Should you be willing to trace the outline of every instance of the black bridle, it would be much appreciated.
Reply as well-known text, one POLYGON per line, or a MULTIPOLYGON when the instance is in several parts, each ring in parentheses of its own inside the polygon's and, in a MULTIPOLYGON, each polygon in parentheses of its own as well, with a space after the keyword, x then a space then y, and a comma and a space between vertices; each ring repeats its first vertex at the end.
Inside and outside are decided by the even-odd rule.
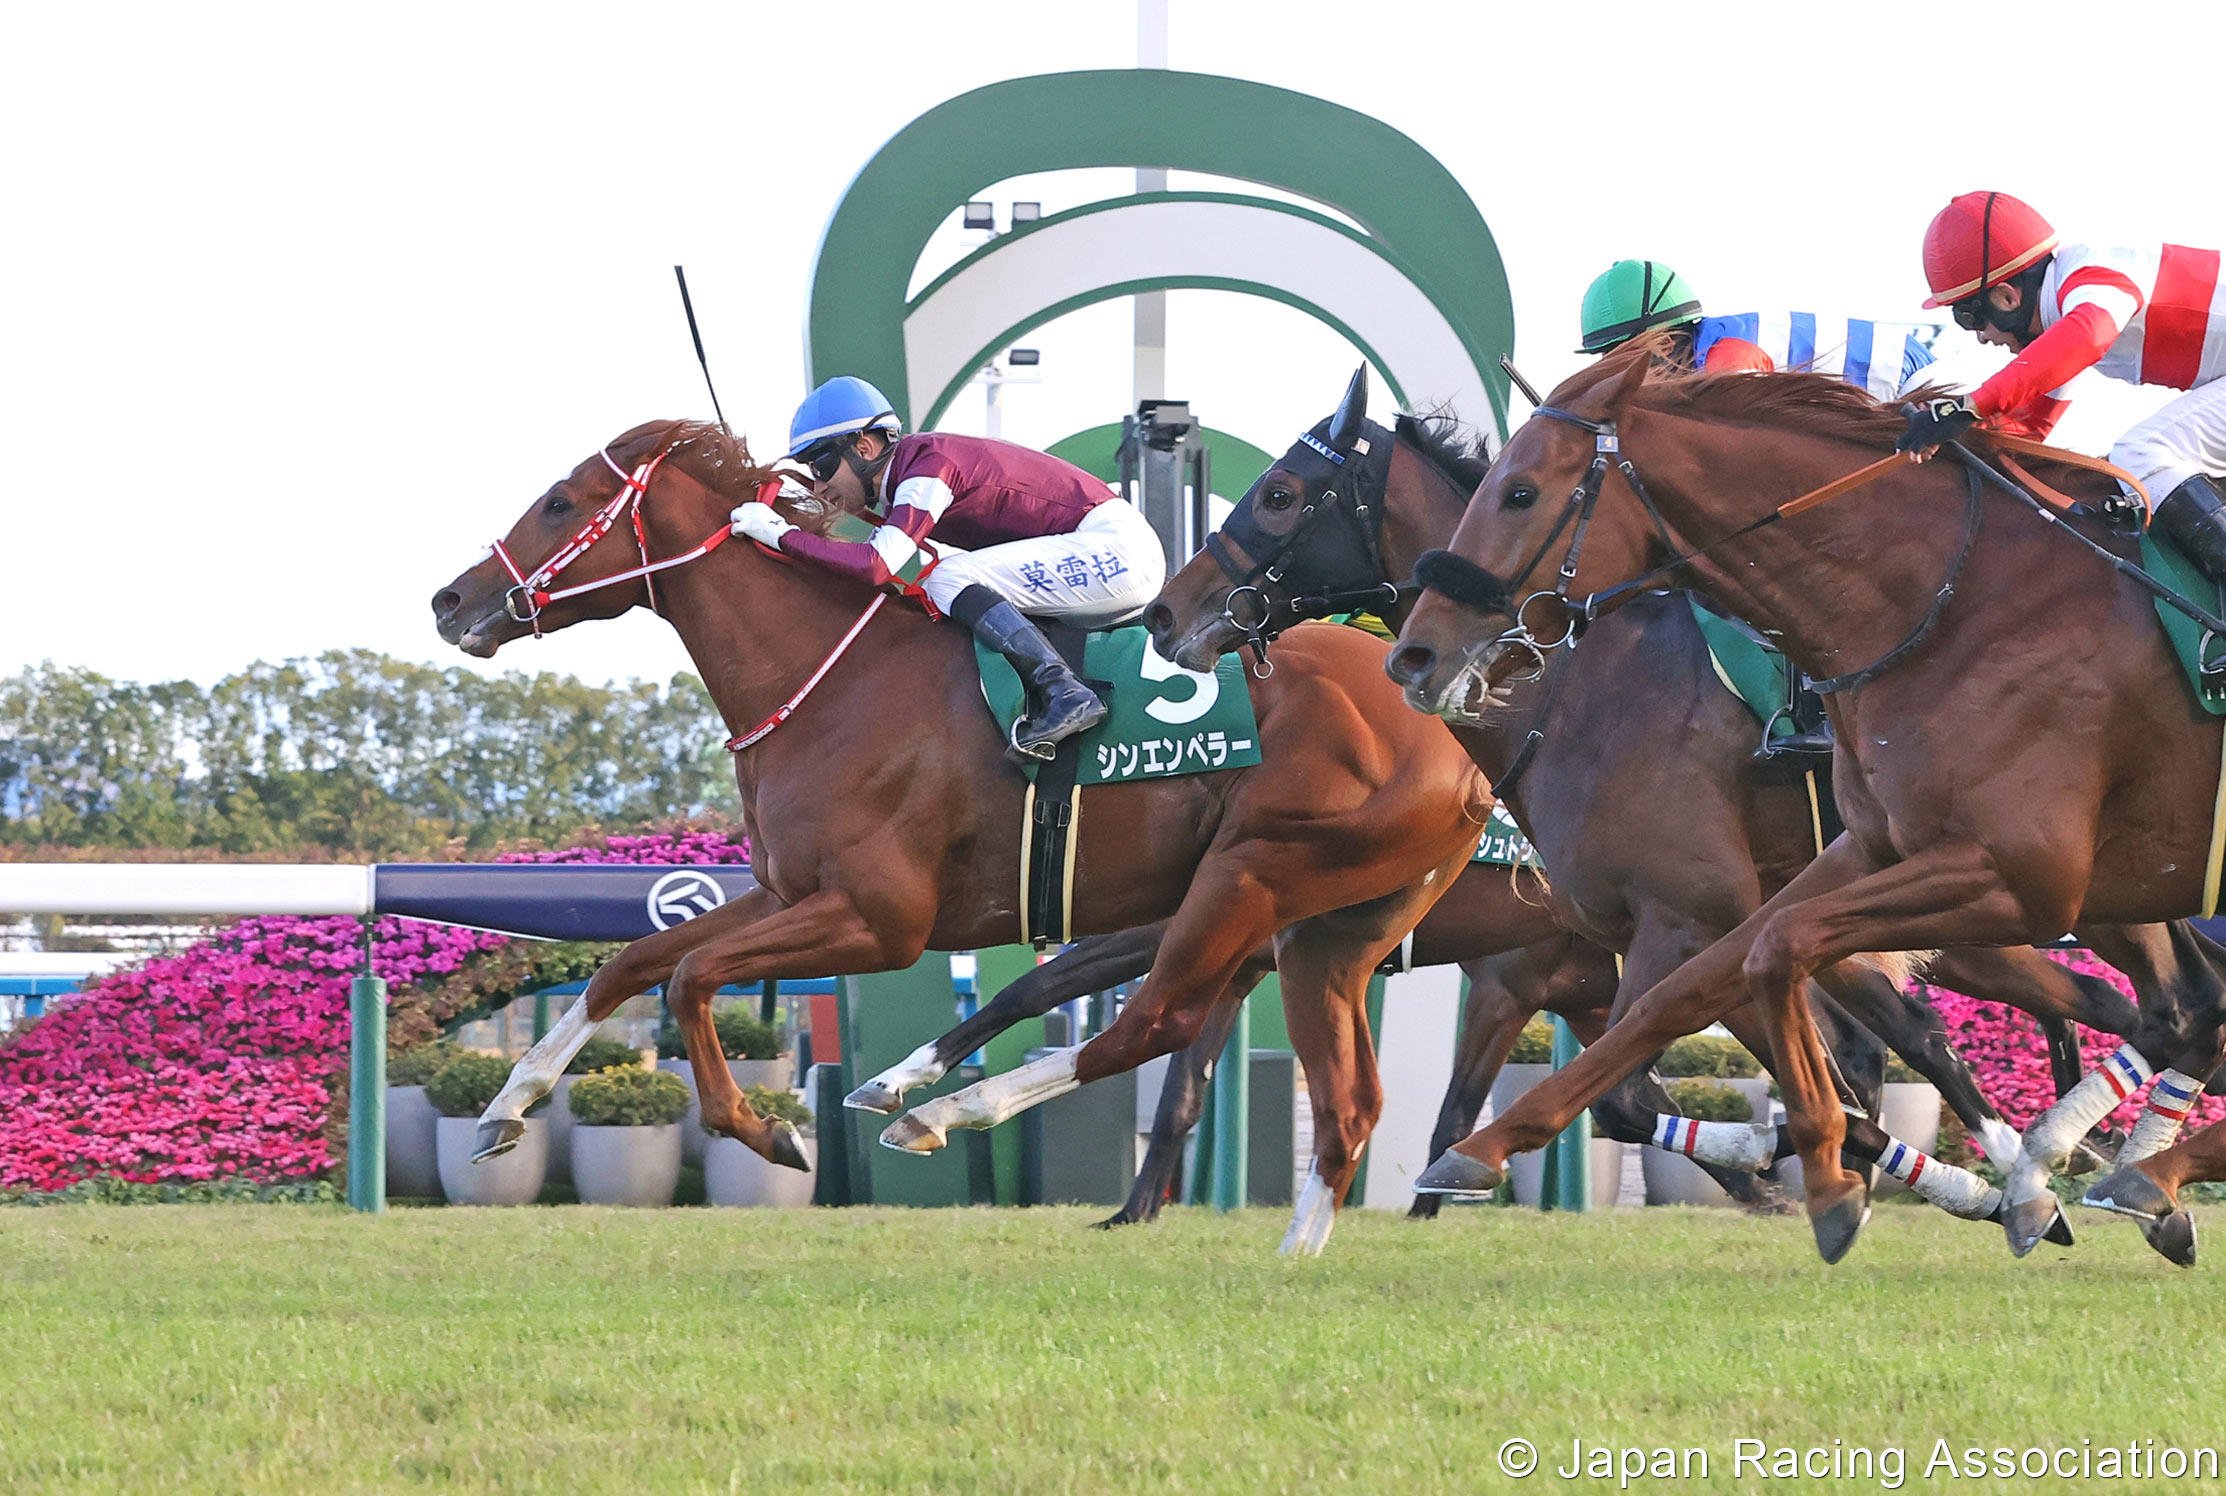
MULTIPOLYGON (((1506 617, 1514 626, 1493 642, 1493 648, 1520 650, 1530 658, 1515 678, 1534 679, 1544 671, 1546 650, 1574 646, 1586 624, 1619 598, 1648 587, 1703 556, 1782 519, 1799 504, 1779 506, 1705 545, 1680 553, 1664 519, 1632 463, 1622 455, 1614 421, 1594 421, 1552 406, 1539 406, 1534 413, 1593 433, 1595 453, 1554 525, 1519 574, 1507 582, 1449 550, 1430 550, 1417 561, 1416 578, 1421 586, 1491 616, 1506 617), (1611 462, 1638 499, 1672 558, 1630 579, 1572 602, 1571 594, 1585 537, 1611 462), (1553 587, 1513 600, 1574 520, 1574 529, 1553 587), (1557 612, 1563 630, 1558 638, 1542 640, 1531 626, 1532 606, 1546 599, 1557 612)), ((1966 514, 1962 542, 1924 616, 1902 641, 1863 669, 1807 684, 1820 695, 1853 690, 1887 671, 1921 645, 1934 631, 1976 545, 1981 515, 1979 467, 1966 468, 1966 514)), ((1975 463, 1959 446, 1956 453, 1975 463)))
POLYGON ((1384 614, 1415 593, 1416 588, 1385 581, 1381 547, 1383 510, 1396 434, 1368 422, 1343 450, 1309 431, 1271 470, 1295 471, 1299 464, 1321 469, 1322 490, 1305 503, 1288 533, 1273 535, 1259 524, 1253 509, 1268 475, 1251 487, 1204 546, 1233 586, 1223 604, 1222 620, 1235 630, 1255 656, 1254 671, 1263 677, 1273 673, 1266 647, 1286 630, 1304 621, 1365 609, 1384 614), (1231 548, 1231 542, 1251 559, 1248 565, 1231 548))

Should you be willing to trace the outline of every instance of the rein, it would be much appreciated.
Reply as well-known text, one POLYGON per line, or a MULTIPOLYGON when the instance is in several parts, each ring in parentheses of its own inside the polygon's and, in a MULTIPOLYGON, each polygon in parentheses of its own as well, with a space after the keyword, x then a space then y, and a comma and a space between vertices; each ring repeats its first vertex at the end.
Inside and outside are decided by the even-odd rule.
MULTIPOLYGON (((606 446, 599 454, 621 481, 619 493, 598 509, 530 575, 524 573, 502 539, 495 540, 490 548, 514 583, 504 599, 505 612, 516 621, 532 624, 535 638, 543 637, 540 614, 553 603, 638 579, 647 586, 651 610, 661 612, 653 580, 657 573, 691 563, 720 548, 734 534, 731 525, 718 530, 688 552, 651 562, 642 510, 651 483, 673 448, 668 447, 629 474, 612 458, 606 446), (613 530, 621 514, 628 514, 642 564, 613 575, 567 588, 551 590, 551 583, 613 530)), ((726 751, 736 754, 754 745, 787 721, 831 670, 890 596, 879 591, 802 686, 766 719, 747 732, 725 741, 726 751)), ((778 478, 759 483, 752 501, 770 503, 781 486, 778 478)))

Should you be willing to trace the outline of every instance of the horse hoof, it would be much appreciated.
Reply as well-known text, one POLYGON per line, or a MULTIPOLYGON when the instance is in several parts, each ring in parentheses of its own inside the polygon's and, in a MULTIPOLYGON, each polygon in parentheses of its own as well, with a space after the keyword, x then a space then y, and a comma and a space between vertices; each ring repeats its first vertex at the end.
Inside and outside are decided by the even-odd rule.
POLYGON ((2054 1219, 2042 1239, 2050 1244, 2066 1248, 2075 1246, 2075 1239, 2060 1205, 2054 1219))
POLYGON ((2169 1261, 2183 1268, 2194 1268, 2196 1260, 2196 1235, 2192 1216, 2184 1210, 2175 1210, 2161 1222, 2143 1224, 2144 1234, 2150 1245, 2169 1261))
POLYGON ((944 1132, 920 1120, 917 1113, 908 1113, 894 1120, 882 1133, 879 1140, 882 1146, 898 1151, 917 1154, 929 1154, 941 1150, 948 1141, 944 1132))
POLYGON ((1125 1206, 1109 1217, 1093 1223, 1094 1229, 1109 1230, 1121 1226, 1150 1223, 1157 1216, 1136 1214, 1125 1206))
POLYGON ((2111 1158, 2093 1145, 2092 1141, 2083 1141, 2073 1149, 2060 1172, 2073 1176, 2081 1176, 2110 1166, 2111 1158))
POLYGON ((2172 1197, 2138 1168, 2129 1166, 2113 1172, 2089 1187, 2079 1202, 2086 1206, 2135 1217, 2143 1222, 2145 1229, 2173 1214, 2178 1208, 2172 1197))
POLYGON ((784 1121, 776 1124, 770 1136, 765 1157, 773 1164, 802 1172, 811 1172, 811 1163, 801 1145, 800 1137, 793 1124, 784 1121))
POLYGON ((1416 1194, 1471 1196, 1486 1196, 1496 1191, 1503 1178, 1502 1171, 1450 1148, 1418 1176, 1413 1186, 1416 1194))
POLYGON ((525 1129, 522 1119, 506 1118, 480 1121, 475 1134, 475 1151, 471 1160, 476 1164, 504 1154, 514 1148, 522 1137, 525 1129))
POLYGON ((876 1079, 865 1082, 844 1097, 843 1106, 848 1109, 886 1115, 896 1112, 902 1104, 902 1093, 876 1079))
POLYGON ((1421 1220, 1436 1219, 1440 1214, 1442 1203, 1442 1197, 1435 1195, 1426 1195, 1417 1193, 1407 1214, 1409 1219, 1421 1220))
POLYGON ((1870 1217, 1871 1211, 1867 1192, 1859 1188, 1849 1192, 1842 1200, 1811 1215, 1811 1223, 1820 1257, 1828 1265, 1836 1265, 1845 1257, 1870 1217))
POLYGON ((2053 1193, 2045 1191, 2025 1201, 2008 1203, 2003 1214, 2003 1223, 2009 1247, 2015 1257, 2021 1258, 2029 1254, 2046 1236, 2061 1213, 2060 1206, 2053 1193))

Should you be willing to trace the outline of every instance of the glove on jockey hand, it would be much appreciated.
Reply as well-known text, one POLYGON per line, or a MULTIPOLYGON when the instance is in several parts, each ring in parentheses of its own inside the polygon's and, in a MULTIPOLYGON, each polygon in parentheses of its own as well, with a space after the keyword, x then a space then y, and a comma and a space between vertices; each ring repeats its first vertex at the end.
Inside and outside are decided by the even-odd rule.
POLYGON ((754 500, 735 507, 730 515, 733 534, 746 537, 773 549, 779 549, 783 535, 797 527, 780 515, 772 505, 754 500))
POLYGON ((1896 443, 1895 451, 1903 453, 1925 454, 1945 442, 1958 440, 1977 423, 1978 417, 1966 398, 1958 396, 1940 398, 1909 408, 1906 430, 1896 443))

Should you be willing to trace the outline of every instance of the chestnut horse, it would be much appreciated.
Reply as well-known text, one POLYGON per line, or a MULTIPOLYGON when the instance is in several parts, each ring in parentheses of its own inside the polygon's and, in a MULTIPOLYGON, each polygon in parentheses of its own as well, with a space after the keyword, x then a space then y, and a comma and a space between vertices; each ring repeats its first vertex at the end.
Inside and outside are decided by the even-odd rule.
MULTIPOLYGON (((803 1164, 791 1131, 752 1112, 720 1061, 710 997, 726 983, 907 968, 929 949, 964 949, 1018 940, 1024 778, 1003 760, 968 638, 861 586, 726 539, 734 506, 773 493, 776 477, 716 427, 668 420, 630 429, 539 496, 498 545, 432 599, 441 637, 482 658, 512 640, 650 605, 675 627, 737 742, 735 765, 759 888, 714 911, 628 946, 597 972, 581 1000, 523 1061, 480 1123, 482 1157, 514 1143, 523 1116, 597 1024, 627 998, 662 982, 689 1048, 707 1130, 735 1137, 776 1163, 803 1164)), ((1276 677, 1252 687, 1264 763, 1256 768, 1092 788, 1079 824, 1073 909, 1080 932, 1122 929, 1172 916, 1158 963, 1113 1026, 1090 1041, 929 1103, 895 1123, 883 1142, 927 1152, 953 1127, 985 1127, 1030 1106, 1188 1044, 1252 951, 1274 936, 1291 1028, 1317 1109, 1316 1164, 1285 1247, 1319 1251, 1381 1105, 1363 1005, 1368 976, 1466 864, 1490 807, 1488 787, 1440 724, 1408 713, 1382 675, 1379 643, 1328 627, 1295 642, 1276 677)), ((795 524, 825 529, 833 514, 781 500, 795 524)))
MULTIPOLYGON (((1805 780, 1755 763, 1760 733, 1752 713, 1720 682, 1685 599, 1655 594, 1602 621, 1576 659, 1551 661, 1546 682, 1517 688, 1521 702, 1457 733, 1498 785, 1552 873, 1552 908, 1569 929, 1628 955, 1616 1011, 1741 919, 1817 854, 1817 813, 1805 780)), ((1303 595, 1348 594, 1407 575, 1421 552, 1450 536, 1486 466, 1451 444, 1446 426, 1401 416, 1392 431, 1369 428, 1393 453, 1380 484, 1361 492, 1323 455, 1329 422, 1292 447, 1241 501, 1219 541, 1230 568, 1203 553, 1171 579, 1145 615, 1164 654, 1191 669, 1246 641, 1242 621, 1287 614, 1286 601, 1303 595), (1333 507, 1341 502, 1373 515, 1381 533, 1372 546, 1333 507), (1238 585, 1260 588, 1259 606, 1230 608, 1238 585), (1272 555, 1279 580, 1246 571, 1272 555)), ((1999 1167, 2015 1159, 2018 1142, 1950 1048, 1939 1015, 1874 970, 1850 964, 1818 973, 1837 999, 1932 1081, 1999 1167)), ((2077 1080, 2079 1059, 2069 1020, 2120 1033, 2132 1028, 2135 1010, 2105 981, 2077 976, 2029 949, 1954 951, 1941 964, 1957 987, 2037 1013, 2055 1034, 2060 1088, 2077 1080)), ((1620 1087, 1593 1108, 1604 1134, 1637 1143, 1656 1143, 1659 1088, 1637 1097, 1620 1087)), ((1874 1109, 1879 1066, 1855 1059, 1860 1049, 1834 1044, 1834 1056, 1851 1081, 1862 1064, 1859 1100, 1874 1109)), ((1767 1061, 1767 1046, 1751 1010, 1730 1014, 1738 1036, 1767 1061)), ((1456 1107, 1465 1076, 1458 1070, 1444 1111, 1474 1123, 1475 1089, 1456 1107)), ((1859 1126, 1854 1154, 1871 1163, 1885 1145, 1884 1134, 1859 1126)), ((1464 957, 1504 948, 1480 928, 1464 957)), ((1429 918, 1442 925, 1453 904, 1448 899, 1429 918)))
MULTIPOLYGON (((1543 646, 1597 647, 1574 626, 1632 599, 1649 578, 1672 570, 1769 635, 1825 690, 1838 747, 1833 782, 1848 831, 1732 931, 1654 985, 1596 1047, 1426 1171, 1425 1179, 1474 1186, 1496 1177, 1506 1156, 1549 1139, 1580 1106, 1671 1040, 1751 1001, 1763 1014, 1808 1180, 1810 1217, 1827 1257, 1842 1249, 1865 1213, 1863 1183, 1838 1163, 1844 1126, 1801 986, 1812 973, 1859 954, 2046 940, 2074 928, 2134 982, 2143 1010, 2127 1045, 2028 1129, 2010 1178, 2005 1223, 2013 1250, 2027 1252, 2054 1216, 2046 1176, 2095 1121, 2159 1065, 2182 1077, 2208 1077, 2219 1060, 2222 983, 2207 943, 2180 919, 2202 908, 2219 774, 2221 723, 2200 711, 2143 589, 2061 530, 2099 531, 2089 520, 2046 518, 1963 461, 1885 462, 1902 419, 1836 379, 1799 373, 1712 380, 1662 376, 1645 339, 1563 384, 1494 461, 1446 552, 1424 557, 1417 572, 1427 587, 1388 663, 1416 707, 1465 721, 1543 646), (1824 503, 1820 490, 1868 466, 1875 480, 1824 503)), ((2168 1144, 2173 1122, 2152 1108, 2120 1159, 2168 1144)), ((2107 477, 2067 470, 2061 486, 2088 500, 2111 491, 2107 477)))

